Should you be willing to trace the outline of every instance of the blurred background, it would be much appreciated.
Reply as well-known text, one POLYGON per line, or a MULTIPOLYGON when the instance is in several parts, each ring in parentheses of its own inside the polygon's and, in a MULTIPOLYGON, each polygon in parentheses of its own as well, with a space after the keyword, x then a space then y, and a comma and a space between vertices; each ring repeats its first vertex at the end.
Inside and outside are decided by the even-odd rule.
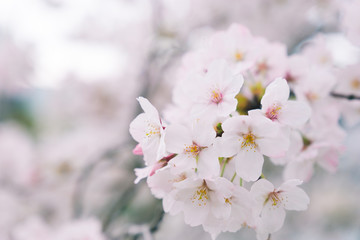
MULTIPOLYGON (((131 155, 136 143, 131 138, 128 131, 129 122, 141 111, 135 98, 141 96, 148 98, 160 111, 171 103, 172 88, 176 82, 175 74, 184 53, 199 46, 205 38, 215 31, 227 29, 233 22, 247 26, 254 35, 283 43, 287 46, 289 55, 298 51, 303 43, 320 33, 324 34, 326 46, 334 58, 334 65, 343 66, 359 63, 360 23, 357 14, 360 10, 359 1, 313 0, 181 0, 0 0, 0 240, 47 240, 158 239, 210 239, 210 235, 204 232, 201 227, 192 228, 185 225, 181 216, 173 217, 163 213, 161 201, 153 197, 145 183, 134 184, 134 168, 143 166, 142 157, 131 155)), ((360 148, 360 109, 358 114, 350 124, 342 124, 348 134, 344 143, 346 149, 341 157, 338 171, 334 175, 317 168, 314 178, 303 186, 312 200, 308 211, 288 214, 284 228, 272 236, 272 240, 295 239, 360 240, 360 148)), ((247 228, 237 233, 221 234, 217 239, 255 239, 255 233, 247 228)), ((268 176, 281 179, 281 170, 267 162, 265 168, 268 176)))

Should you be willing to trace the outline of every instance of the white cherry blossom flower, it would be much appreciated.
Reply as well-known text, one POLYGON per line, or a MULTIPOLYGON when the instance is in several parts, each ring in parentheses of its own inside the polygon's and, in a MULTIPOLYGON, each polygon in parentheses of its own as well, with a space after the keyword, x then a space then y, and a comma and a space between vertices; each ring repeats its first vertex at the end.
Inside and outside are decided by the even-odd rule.
POLYGON ((304 102, 296 101, 292 100, 288 100, 290 94, 290 90, 286 80, 282 78, 278 78, 273 82, 266 88, 265 93, 261 100, 262 109, 261 110, 264 115, 271 120, 286 125, 293 127, 298 127, 304 124, 309 119, 311 112, 310 107, 304 102))
POLYGON ((221 142, 219 145, 221 157, 233 157, 233 159, 236 163, 236 173, 246 181, 256 181, 261 174, 264 160, 263 154, 270 157, 280 157, 284 155, 289 146, 289 139, 280 134, 279 127, 270 120, 263 116, 250 111, 248 116, 239 116, 230 118, 222 124, 222 128, 224 131, 221 142))
POLYGON ((239 92, 243 84, 243 77, 239 74, 235 75, 234 76, 225 60, 216 60, 218 61, 213 61, 209 67, 207 74, 194 86, 198 88, 198 93, 193 102, 191 110, 192 115, 196 118, 201 117, 210 118, 212 119, 218 117, 227 116, 231 113, 236 110, 237 102, 235 97, 239 92))
POLYGON ((285 210, 290 210, 303 211, 307 209, 310 201, 308 196, 302 189, 298 187, 303 181, 296 179, 289 180, 283 183, 279 188, 275 189, 272 183, 265 179, 261 179, 252 185, 250 192, 255 200, 256 206, 255 210, 260 217, 260 222, 257 230, 258 232, 258 236, 267 236, 267 234, 273 233, 279 230, 283 225, 286 213, 285 210))
POLYGON ((242 228, 246 226, 250 227, 254 227, 253 206, 253 200, 248 190, 242 187, 233 184, 229 181, 221 177, 221 181, 217 181, 217 189, 224 189, 229 192, 224 195, 220 194, 217 194, 217 203, 213 203, 218 205, 217 211, 221 210, 221 214, 216 217, 209 217, 203 224, 204 230, 210 233, 213 239, 217 237, 219 233, 228 231, 231 232, 235 232, 242 228))
MULTIPOLYGON (((184 212, 184 219, 187 224, 194 226, 205 224, 205 229, 211 229, 211 219, 217 219, 225 221, 231 217, 237 218, 241 223, 235 227, 239 228, 244 223, 250 220, 251 215, 248 210, 242 211, 249 203, 250 198, 245 189, 237 190, 235 191, 232 183, 224 178, 218 177, 212 179, 190 178, 173 184, 173 189, 170 194, 164 197, 164 210, 172 214, 176 214, 180 212, 184 212), (240 215, 236 216, 236 215, 240 211, 240 215)), ((218 233, 217 227, 209 231, 213 233, 218 233)), ((235 228, 231 224, 228 228, 235 228)))
POLYGON ((169 162, 174 173, 178 173, 189 170, 196 170, 200 177, 207 177, 216 176, 219 174, 220 168, 218 158, 213 146, 216 135, 216 133, 211 123, 199 120, 194 123, 191 129, 184 126, 175 124, 167 127, 165 140, 167 152, 178 154, 169 162))
POLYGON ((139 115, 131 122, 130 127, 130 133, 135 140, 140 144, 144 157, 145 163, 148 165, 153 165, 156 161, 161 159, 164 155, 164 140, 163 142, 164 135, 164 131, 162 123, 158 112, 154 106, 146 99, 142 97, 139 97, 138 100, 144 112, 139 115))
POLYGON ((241 25, 237 24, 232 24, 226 32, 220 32, 216 34, 211 38, 208 49, 209 52, 215 52, 215 56, 226 59, 230 63, 231 63, 235 71, 243 71, 248 69, 255 64, 255 49, 257 46, 255 42, 253 42, 257 39, 253 37, 250 32, 247 28, 241 25))

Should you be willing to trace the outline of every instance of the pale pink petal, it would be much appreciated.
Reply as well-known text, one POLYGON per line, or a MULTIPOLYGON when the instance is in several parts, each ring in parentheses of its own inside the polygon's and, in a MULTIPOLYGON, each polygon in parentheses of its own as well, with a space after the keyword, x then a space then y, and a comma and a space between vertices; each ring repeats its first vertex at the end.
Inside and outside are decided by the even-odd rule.
POLYGON ((195 157, 190 157, 189 155, 185 154, 180 154, 170 160, 168 164, 169 164, 171 168, 171 172, 175 174, 179 174, 187 171, 192 170, 194 171, 196 167, 196 161, 195 157))
POLYGON ((222 102, 217 105, 217 116, 221 116, 222 117, 228 116, 233 112, 236 110, 237 102, 237 100, 233 97, 225 97, 223 102, 222 102))
MULTIPOLYGON (((204 181, 203 179, 197 178, 188 178, 184 180, 179 182, 175 182, 174 185, 177 189, 191 189, 189 190, 194 191, 194 189, 203 185, 204 181)), ((179 196, 181 195, 177 196, 184 199, 187 199, 187 196, 179 196)))
POLYGON ((172 184, 174 176, 170 173, 170 169, 168 167, 164 167, 156 172, 157 173, 152 176, 148 176, 147 181, 148 185, 153 195, 158 198, 163 198, 168 194, 169 194, 172 189, 172 184))
POLYGON ((217 192, 219 197, 219 200, 224 200, 224 197, 229 198, 232 194, 234 185, 230 181, 225 178, 221 177, 215 177, 217 178, 213 178, 210 180, 206 180, 207 186, 208 184, 209 189, 217 192))
POLYGON ((242 140, 239 136, 235 135, 234 134, 225 132, 226 133, 223 133, 222 137, 217 139, 215 142, 215 146, 217 149, 219 157, 231 157, 238 153, 240 150, 240 140, 242 140))
POLYGON ((300 179, 304 181, 309 181, 313 174, 314 168, 314 164, 313 162, 308 160, 303 160, 305 161, 292 161, 287 164, 284 170, 284 178, 285 180, 292 179, 300 179))
POLYGON ((150 138, 146 143, 142 143, 140 144, 144 155, 144 160, 146 164, 147 165, 149 166, 155 164, 156 161, 161 160, 157 158, 158 156, 157 152, 158 152, 160 141, 159 143, 159 139, 154 138, 150 138))
POLYGON ((254 181, 258 179, 262 173, 262 168, 264 160, 263 155, 259 152, 255 150, 242 150, 233 158, 236 162, 236 173, 242 178, 246 181, 254 181))
POLYGON ((143 152, 141 147, 140 144, 137 144, 135 148, 134 148, 132 152, 133 152, 134 155, 143 155, 143 152))
POLYGON ((274 81, 266 88, 265 93, 261 100, 262 108, 262 109, 266 109, 270 106, 277 103, 284 103, 288 100, 290 92, 289 87, 286 80, 282 78, 279 78, 274 81))
POLYGON ((166 150, 170 153, 182 153, 187 145, 188 146, 189 146, 193 144, 192 137, 192 135, 189 129, 182 125, 175 124, 167 127, 166 130, 165 140, 166 150))
POLYGON ((200 153, 198 159, 197 170, 199 177, 204 178, 209 178, 214 177, 219 175, 220 171, 220 166, 217 154, 214 148, 210 147, 211 148, 203 149, 200 153))
POLYGON ((196 226, 200 225, 204 223, 209 214, 210 208, 210 204, 204 204, 200 206, 198 204, 186 205, 188 204, 184 205, 184 219, 185 223, 193 227, 196 226))
MULTIPOLYGON (((177 197, 179 191, 178 190, 174 190, 169 193, 170 194, 165 195, 162 202, 163 204, 163 208, 165 212, 169 212, 171 216, 172 215, 175 215, 179 213, 183 210, 184 202, 175 200, 177 197)), ((189 196, 190 198, 190 195, 189 196)))
POLYGON ((157 110, 147 99, 142 97, 138 97, 137 99, 139 102, 141 106, 145 113, 150 115, 151 117, 158 118, 159 120, 159 115, 157 110))
POLYGON ((225 202, 224 197, 222 202, 213 202, 212 200, 211 211, 214 215, 217 218, 225 220, 229 218, 231 214, 231 205, 225 202))
POLYGON ((251 120, 249 116, 235 116, 237 117, 232 117, 223 122, 222 127, 222 128, 225 133, 227 132, 244 133, 248 133, 249 129, 250 122, 251 120))
POLYGON ((260 214, 260 212, 263 207, 264 202, 265 202, 268 197, 268 194, 274 191, 274 187, 272 183, 265 179, 261 179, 257 181, 252 185, 250 192, 252 196, 256 203, 257 210, 260 214))
POLYGON ((193 131, 193 137, 192 137, 195 143, 199 146, 203 147, 207 147, 211 145, 214 141, 216 136, 216 133, 211 123, 203 120, 199 120, 194 124, 193 131))
POLYGON ((281 110, 281 117, 278 118, 279 122, 290 126, 295 128, 301 126, 306 123, 309 119, 311 114, 311 109, 308 104, 304 102, 294 101, 288 101, 283 107, 281 110))
POLYGON ((135 173, 137 177, 134 182, 136 184, 138 183, 143 179, 149 176, 150 172, 151 172, 152 166, 148 166, 150 167, 141 168, 137 168, 135 169, 135 173))
POLYGON ((216 118, 218 116, 216 116, 218 109, 218 108, 217 104, 208 104, 208 102, 202 102, 196 101, 198 102, 194 103, 191 109, 191 117, 195 119, 200 117, 202 118, 211 120, 216 118))
POLYGON ((301 184, 303 182, 297 179, 291 179, 293 180, 289 180, 281 185, 278 190, 281 191, 281 197, 283 198, 282 202, 284 206, 285 209, 290 210, 295 210, 299 211, 306 210, 310 201, 309 197, 308 196, 305 192, 305 191, 298 187, 296 186, 301 184))
POLYGON ((148 125, 147 120, 148 122, 148 118, 146 114, 144 113, 140 113, 130 124, 130 126, 129 131, 131 135, 137 142, 141 142, 144 140, 146 132, 148 125))
POLYGON ((280 230, 284 223, 285 218, 286 214, 284 207, 280 204, 273 205, 273 201, 268 201, 265 205, 262 211, 261 215, 262 225, 263 229, 267 231, 268 233, 272 233, 277 231, 280 230))
POLYGON ((277 135, 280 130, 279 124, 275 123, 263 115, 260 110, 252 110, 248 112, 248 113, 250 120, 248 121, 251 121, 252 131, 254 135, 261 138, 266 137, 272 137, 276 135, 277 135))
POLYGON ((259 151, 263 154, 270 157, 284 157, 286 152, 289 148, 290 143, 289 139, 288 132, 286 132, 280 131, 276 136, 264 138, 260 138, 256 139, 256 143, 258 144, 259 151))
POLYGON ((226 94, 227 96, 231 96, 233 98, 239 93, 242 86, 243 86, 244 80, 243 76, 240 74, 238 74, 232 77, 232 81, 230 83, 226 88, 226 94))

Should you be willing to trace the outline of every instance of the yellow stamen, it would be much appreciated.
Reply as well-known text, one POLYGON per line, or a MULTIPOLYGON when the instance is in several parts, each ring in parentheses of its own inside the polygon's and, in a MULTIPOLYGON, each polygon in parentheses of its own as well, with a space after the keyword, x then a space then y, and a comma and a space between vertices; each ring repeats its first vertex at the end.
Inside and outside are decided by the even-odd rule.
POLYGON ((225 203, 232 205, 232 202, 230 200, 232 199, 228 198, 223 198, 225 199, 225 203))
MULTIPOLYGON (((255 143, 256 138, 250 131, 248 134, 244 134, 243 136, 243 140, 241 146, 241 148, 250 148, 251 151, 253 148, 254 152, 256 147, 257 147, 256 141, 255 143)), ((247 151, 249 150, 247 149, 246 149, 247 151)))
POLYGON ((188 146, 186 146, 184 150, 185 152, 185 153, 189 154, 193 156, 198 156, 199 152, 200 154, 201 149, 197 144, 193 143, 192 145, 188 146))
POLYGON ((204 186, 199 187, 196 191, 191 199, 192 201, 192 203, 197 204, 199 206, 204 206, 206 205, 208 200, 209 200, 208 189, 205 184, 204 186))
POLYGON ((278 106, 274 104, 274 105, 267 110, 266 115, 269 119, 274 120, 278 119, 279 111, 281 110, 281 106, 278 106))
POLYGON ((359 90, 360 88, 360 80, 357 78, 356 78, 352 80, 351 83, 351 87, 354 89, 359 90))
POLYGON ((146 133, 145 132, 146 137, 150 137, 154 135, 160 135, 160 127, 150 123, 149 122, 148 127, 146 133))
POLYGON ((218 104, 219 103, 223 100, 223 96, 220 90, 219 89, 215 89, 211 91, 211 102, 218 104))
POLYGON ((271 200, 272 202, 272 206, 276 206, 283 201, 283 197, 281 196, 279 191, 275 192, 276 191, 269 193, 268 198, 266 201, 271 200))
POLYGON ((307 92, 309 93, 306 93, 306 98, 310 101, 314 101, 318 99, 320 97, 315 93, 311 92, 307 92))
POLYGON ((238 61, 242 61, 244 58, 244 54, 238 51, 236 51, 235 56, 235 60, 238 61))

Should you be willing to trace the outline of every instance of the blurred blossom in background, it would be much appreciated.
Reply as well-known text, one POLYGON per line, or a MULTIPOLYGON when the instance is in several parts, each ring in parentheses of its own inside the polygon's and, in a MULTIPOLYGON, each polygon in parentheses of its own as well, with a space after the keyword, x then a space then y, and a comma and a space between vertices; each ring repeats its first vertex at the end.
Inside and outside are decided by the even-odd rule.
MULTIPOLYGON (((135 186, 134 168, 144 167, 142 157, 131 154, 136 143, 129 135, 129 123, 142 111, 135 98, 139 96, 147 97, 160 111, 168 109, 184 54, 202 45, 205 39, 217 31, 228 29, 232 23, 245 25, 253 34, 284 45, 289 55, 301 52, 315 63, 334 68, 337 92, 360 95, 360 81, 352 82, 353 90, 348 87, 347 81, 360 78, 359 48, 360 44, 360 2, 356 0, 236 0, 25 0, 1 0, 0 6, 0 240, 43 240, 182 239, 212 239, 201 227, 188 227, 181 217, 164 214, 161 201, 152 196, 144 180, 135 186)), ((273 235, 272 239, 295 239, 360 240, 360 149, 360 100, 335 99, 344 111, 339 121, 346 134, 337 172, 329 173, 316 166, 314 177, 303 185, 311 200, 308 211, 288 214, 283 230, 273 235)), ((217 239, 255 239, 255 235, 251 230, 244 229, 236 233, 223 233, 217 239)), ((268 161, 263 168, 279 184, 283 174, 268 161)), ((168 111, 166 117, 171 118, 172 113, 168 111)))

